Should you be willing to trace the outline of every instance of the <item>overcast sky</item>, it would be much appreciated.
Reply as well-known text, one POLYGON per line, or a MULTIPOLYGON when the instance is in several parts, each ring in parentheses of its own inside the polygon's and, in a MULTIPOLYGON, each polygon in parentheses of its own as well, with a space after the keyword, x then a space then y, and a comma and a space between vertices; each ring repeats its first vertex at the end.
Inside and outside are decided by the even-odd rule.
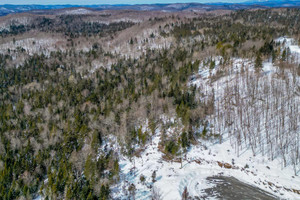
POLYGON ((197 2, 201 3, 216 2, 224 2, 233 3, 242 2, 246 0, 0 0, 0 5, 7 4, 27 5, 28 4, 49 5, 60 5, 64 4, 81 5, 87 5, 98 4, 96 5, 105 4, 141 4, 162 3, 180 3, 197 2))

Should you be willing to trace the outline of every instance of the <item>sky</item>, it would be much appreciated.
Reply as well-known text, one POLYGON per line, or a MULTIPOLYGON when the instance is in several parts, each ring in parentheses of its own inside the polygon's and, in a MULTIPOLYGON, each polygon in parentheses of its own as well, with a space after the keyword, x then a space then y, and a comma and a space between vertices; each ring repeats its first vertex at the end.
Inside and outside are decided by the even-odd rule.
POLYGON ((31 4, 44 5, 61 5, 65 4, 80 5, 94 5, 115 4, 143 4, 162 3, 183 3, 196 2, 200 3, 217 2, 224 2, 233 3, 242 2, 246 0, 0 0, 0 5, 6 4, 25 5, 31 4))

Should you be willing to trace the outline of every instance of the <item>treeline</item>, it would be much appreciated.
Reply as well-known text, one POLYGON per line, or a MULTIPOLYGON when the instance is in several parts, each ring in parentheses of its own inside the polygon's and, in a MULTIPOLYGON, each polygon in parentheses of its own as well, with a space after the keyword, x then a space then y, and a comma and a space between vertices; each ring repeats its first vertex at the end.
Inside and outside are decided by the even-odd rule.
POLYGON ((42 32, 55 33, 62 33, 67 36, 71 38, 76 38, 81 36, 86 37, 96 36, 105 37, 115 33, 121 31, 134 25, 136 23, 130 22, 125 22, 125 21, 109 23, 109 24, 97 22, 89 22, 88 16, 63 15, 62 16, 58 16, 54 18, 40 17, 34 18, 32 22, 27 25, 19 24, 12 22, 8 29, 0 30, 0 36, 4 37, 21 34, 29 31, 34 30, 42 32))

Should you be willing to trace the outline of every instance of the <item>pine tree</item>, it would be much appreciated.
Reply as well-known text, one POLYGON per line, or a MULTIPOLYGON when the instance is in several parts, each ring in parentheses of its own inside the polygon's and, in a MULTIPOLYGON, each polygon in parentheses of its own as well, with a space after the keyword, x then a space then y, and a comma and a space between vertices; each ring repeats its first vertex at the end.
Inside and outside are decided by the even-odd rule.
POLYGON ((72 193, 73 195, 72 188, 69 186, 67 189, 66 195, 66 199, 69 200, 71 200, 73 196, 72 193))
POLYGON ((262 53, 258 52, 256 57, 255 64, 255 68, 257 69, 261 69, 262 67, 262 61, 261 54, 262 53))

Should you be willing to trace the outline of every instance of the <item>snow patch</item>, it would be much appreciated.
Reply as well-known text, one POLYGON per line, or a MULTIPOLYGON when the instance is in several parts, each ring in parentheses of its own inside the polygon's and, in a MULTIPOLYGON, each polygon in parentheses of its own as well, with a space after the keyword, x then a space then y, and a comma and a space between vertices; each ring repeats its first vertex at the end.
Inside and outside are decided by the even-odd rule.
POLYGON ((292 55, 295 59, 296 62, 300 63, 300 48, 296 40, 292 38, 286 37, 281 37, 277 39, 274 41, 281 43, 284 47, 289 49, 292 55))
POLYGON ((59 14, 64 15, 78 15, 91 14, 92 12, 92 11, 87 9, 82 8, 71 10, 69 10, 65 11, 59 14))

